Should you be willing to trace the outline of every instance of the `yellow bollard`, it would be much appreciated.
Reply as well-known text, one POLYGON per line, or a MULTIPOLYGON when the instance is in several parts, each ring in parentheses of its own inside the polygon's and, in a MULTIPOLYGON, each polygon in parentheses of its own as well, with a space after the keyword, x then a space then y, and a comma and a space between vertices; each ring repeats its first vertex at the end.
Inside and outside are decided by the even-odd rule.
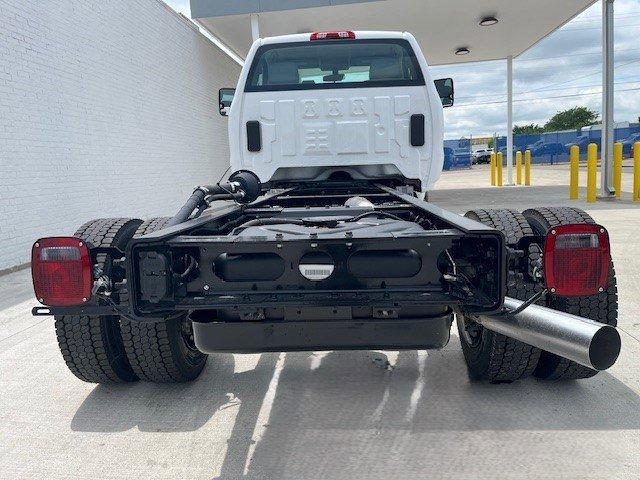
POLYGON ((622 192, 622 169, 623 151, 623 147, 622 143, 614 143, 614 152, 613 175, 613 183, 615 191, 615 196, 620 199, 622 192))
POLYGON ((573 145, 570 150, 570 199, 575 200, 579 198, 579 165, 580 149, 578 145, 573 145))
POLYGON ((502 187, 503 185, 503 154, 499 151, 496 158, 497 162, 497 186, 502 187))
POLYGON ((522 152, 517 150, 516 155, 516 182, 518 185, 522 185, 522 152))
POLYGON ((490 158, 490 174, 491 184, 492 186, 496 186, 497 182, 496 161, 496 155, 495 153, 491 153, 490 158))
POLYGON ((531 152, 530 150, 526 150, 524 155, 525 159, 525 186, 530 186, 531 184, 531 152))
POLYGON ((596 180, 598 149, 597 144, 593 143, 588 145, 587 166, 587 202, 592 203, 596 202, 596 180))
POLYGON ((640 203, 640 142, 636 142, 634 145, 634 175, 633 196, 633 200, 640 203))

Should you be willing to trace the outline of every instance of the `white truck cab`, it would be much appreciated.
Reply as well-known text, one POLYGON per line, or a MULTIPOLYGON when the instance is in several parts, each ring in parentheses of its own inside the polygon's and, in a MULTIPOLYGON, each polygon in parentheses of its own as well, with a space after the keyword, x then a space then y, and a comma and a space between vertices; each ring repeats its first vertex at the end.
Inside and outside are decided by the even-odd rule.
POLYGON ((405 32, 354 32, 346 31, 289 35, 256 40, 250 49, 236 89, 222 89, 220 93, 220 112, 229 115, 229 137, 232 171, 247 170, 256 174, 262 183, 271 186, 339 179, 390 181, 424 191, 431 188, 440 176, 443 165, 443 107, 453 104, 453 84, 450 78, 434 82, 430 76, 427 63, 414 36, 405 32))

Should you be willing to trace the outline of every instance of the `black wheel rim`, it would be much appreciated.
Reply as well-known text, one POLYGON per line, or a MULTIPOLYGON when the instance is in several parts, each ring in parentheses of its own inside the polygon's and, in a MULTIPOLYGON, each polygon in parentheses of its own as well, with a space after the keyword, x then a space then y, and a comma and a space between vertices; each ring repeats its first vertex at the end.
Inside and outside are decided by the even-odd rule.
POLYGON ((464 316, 463 323, 464 327, 462 330, 462 336, 465 342, 470 346, 475 348, 481 344, 482 338, 483 327, 476 322, 464 316))
POLYGON ((179 321, 179 330, 181 342, 180 342, 183 352, 185 353, 184 357, 191 365, 196 365, 202 361, 203 354, 196 348, 191 320, 186 316, 179 321))

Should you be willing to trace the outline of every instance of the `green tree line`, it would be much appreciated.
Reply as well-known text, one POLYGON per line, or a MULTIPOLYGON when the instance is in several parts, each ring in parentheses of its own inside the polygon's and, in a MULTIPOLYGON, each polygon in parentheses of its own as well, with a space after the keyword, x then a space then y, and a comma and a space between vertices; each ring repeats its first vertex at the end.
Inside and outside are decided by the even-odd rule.
POLYGON ((551 132, 567 130, 578 130, 583 127, 593 125, 598 123, 598 113, 585 107, 575 107, 570 109, 558 112, 546 123, 542 126, 537 124, 519 125, 514 126, 513 131, 514 135, 531 134, 539 134, 547 132, 551 132))

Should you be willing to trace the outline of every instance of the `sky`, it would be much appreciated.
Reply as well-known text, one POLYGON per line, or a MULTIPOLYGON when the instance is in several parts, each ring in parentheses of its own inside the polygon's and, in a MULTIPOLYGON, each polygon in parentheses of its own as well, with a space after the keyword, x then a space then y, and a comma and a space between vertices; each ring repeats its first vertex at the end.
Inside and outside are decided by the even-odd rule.
MULTIPOLYGON (((556 112, 577 106, 585 106, 601 113, 602 56, 601 6, 598 2, 566 25, 514 60, 514 124, 519 125, 534 123, 542 125, 556 112)), ((493 135, 494 131, 500 135, 506 133, 506 61, 494 61, 431 68, 434 78, 453 77, 456 90, 456 105, 445 110, 445 138, 493 135)), ((640 8, 640 0, 615 0, 615 121, 637 122, 640 115, 640 8)), ((189 0, 164 0, 176 10, 190 17, 189 0)))

